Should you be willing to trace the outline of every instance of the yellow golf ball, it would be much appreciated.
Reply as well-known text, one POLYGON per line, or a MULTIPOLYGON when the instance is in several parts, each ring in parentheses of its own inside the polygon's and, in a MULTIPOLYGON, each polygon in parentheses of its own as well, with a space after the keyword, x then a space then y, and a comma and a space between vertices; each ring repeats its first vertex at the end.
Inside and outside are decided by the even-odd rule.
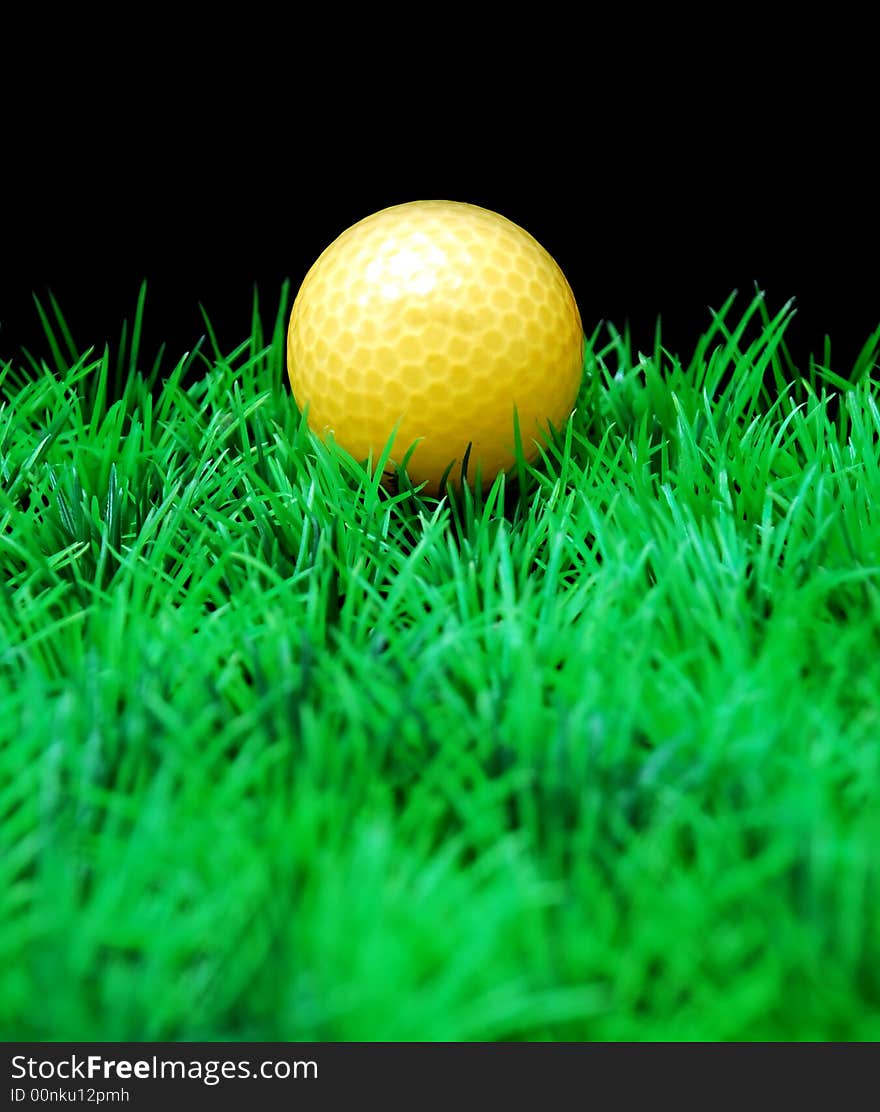
POLYGON ((534 459, 550 425, 562 427, 574 407, 582 375, 584 336, 577 304, 564 274, 549 253, 522 228, 495 212, 466 203, 436 200, 401 204, 370 215, 347 229, 323 251, 306 275, 293 306, 288 329, 288 370, 294 397, 313 430, 322 436, 331 430, 337 443, 359 459, 378 458, 393 434, 392 462, 400 464, 411 445, 417 444, 406 466, 411 480, 436 493, 445 472, 458 483, 468 449, 467 475, 472 481, 479 471, 484 483, 515 464, 515 412, 526 458, 534 459))

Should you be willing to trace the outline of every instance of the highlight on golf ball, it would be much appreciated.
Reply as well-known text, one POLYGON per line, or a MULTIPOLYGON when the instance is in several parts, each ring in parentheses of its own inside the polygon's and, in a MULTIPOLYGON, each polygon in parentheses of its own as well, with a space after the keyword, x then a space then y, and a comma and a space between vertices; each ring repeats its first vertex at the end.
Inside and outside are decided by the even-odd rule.
POLYGON ((337 443, 359 459, 378 458, 394 433, 391 462, 400 465, 411 446, 417 444, 405 467, 412 481, 437 493, 445 473, 454 484, 460 482, 465 458, 468 479, 486 483, 516 462, 514 413, 518 422, 524 457, 534 460, 550 426, 563 427, 574 408, 582 376, 584 340, 581 317, 569 283, 551 255, 524 229, 493 211, 463 202, 428 200, 397 205, 372 214, 346 230, 324 250, 308 272, 295 299, 288 328, 288 370, 294 397, 316 434, 332 433, 337 443))

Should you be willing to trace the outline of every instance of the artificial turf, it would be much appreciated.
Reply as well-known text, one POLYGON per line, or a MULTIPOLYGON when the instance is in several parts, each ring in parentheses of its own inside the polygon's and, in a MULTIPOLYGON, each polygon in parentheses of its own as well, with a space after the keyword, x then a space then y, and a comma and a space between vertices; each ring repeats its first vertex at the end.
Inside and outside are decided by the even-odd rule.
POLYGON ((312 437, 291 399, 283 362, 288 290, 266 332, 255 304, 252 335, 232 353, 220 350, 207 323, 204 344, 178 361, 148 359, 139 342, 144 303, 111 349, 80 352, 55 305, 41 306, 48 337, 42 359, 24 352, 0 373, 0 1037, 18 1040, 791 1040, 880 1039, 880 389, 875 332, 854 367, 835 368, 830 347, 798 370, 785 350, 791 306, 771 314, 761 296, 723 305, 690 356, 633 350, 628 337, 605 325, 589 337, 578 410, 542 459, 486 490, 434 499, 381 485, 382 459, 367 467, 312 437))

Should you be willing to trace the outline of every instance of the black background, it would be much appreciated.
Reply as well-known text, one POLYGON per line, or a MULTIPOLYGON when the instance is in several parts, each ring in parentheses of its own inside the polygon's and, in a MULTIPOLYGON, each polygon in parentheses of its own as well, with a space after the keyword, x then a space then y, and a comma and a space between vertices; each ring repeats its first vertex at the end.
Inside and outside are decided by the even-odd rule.
POLYGON ((637 347, 649 351, 658 315, 667 347, 686 356, 728 294, 738 288, 742 309, 758 284, 773 311, 796 299, 788 345, 801 366, 832 336, 832 366, 844 374, 880 318, 880 227, 877 210, 877 99, 867 67, 866 29, 850 28, 832 45, 823 26, 805 43, 800 24, 771 39, 756 15, 743 15, 737 38, 713 29, 677 52, 669 45, 682 28, 641 27, 638 49, 626 36, 641 17, 624 11, 618 23, 566 48, 564 26, 535 41, 525 23, 513 44, 460 35, 446 52, 401 51, 392 61, 363 49, 359 67, 337 57, 335 39, 301 37, 294 52, 270 51, 275 30, 262 26, 258 64, 239 74, 235 57, 200 48, 201 67, 182 84, 189 57, 152 59, 122 88, 123 75, 80 68, 45 102, 19 95, 6 138, 0 254, 0 357, 13 357, 21 344, 46 353, 32 295, 55 294, 80 346, 116 341, 123 318, 132 314, 142 278, 148 281, 144 343, 147 357, 165 340, 170 361, 191 348, 205 329, 197 306, 202 302, 225 349, 247 337, 255 284, 270 317, 287 278, 291 299, 314 257, 350 223, 388 204, 440 196, 487 205, 523 225, 556 257, 574 288, 588 332, 605 320, 631 328, 637 347))

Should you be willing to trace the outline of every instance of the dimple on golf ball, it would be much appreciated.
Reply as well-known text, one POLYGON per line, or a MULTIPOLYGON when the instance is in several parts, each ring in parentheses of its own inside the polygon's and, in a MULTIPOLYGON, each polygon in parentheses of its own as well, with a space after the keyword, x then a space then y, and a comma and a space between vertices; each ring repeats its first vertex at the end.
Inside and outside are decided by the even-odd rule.
POLYGON ((288 332, 288 370, 295 402, 307 412, 308 425, 319 435, 333 434, 335 441, 358 459, 378 458, 393 434, 391 462, 399 465, 412 445, 417 445, 405 465, 411 480, 437 493, 444 475, 459 483, 466 456, 468 477, 486 482, 515 464, 515 413, 525 459, 534 459, 551 426, 562 427, 573 410, 582 376, 584 336, 578 306, 564 274, 549 253, 521 227, 491 210, 461 202, 439 200, 404 203, 372 214, 347 229, 325 249, 307 273, 293 305, 288 332))

